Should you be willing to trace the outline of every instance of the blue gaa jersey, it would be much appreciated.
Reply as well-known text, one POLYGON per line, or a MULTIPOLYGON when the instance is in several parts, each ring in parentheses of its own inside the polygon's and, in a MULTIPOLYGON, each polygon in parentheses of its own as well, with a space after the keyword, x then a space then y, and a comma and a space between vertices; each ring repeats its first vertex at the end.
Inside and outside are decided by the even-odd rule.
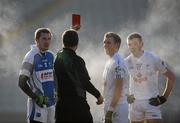
POLYGON ((31 49, 25 56, 23 60, 22 67, 20 71, 20 75, 25 75, 29 77, 30 78, 28 83, 30 87, 34 93, 43 95, 48 97, 48 102, 46 106, 49 107, 55 104, 54 91, 55 87, 54 86, 53 66, 53 62, 54 58, 53 53, 49 51, 49 50, 43 53, 40 53, 39 49, 36 45, 32 45, 31 48, 31 49))

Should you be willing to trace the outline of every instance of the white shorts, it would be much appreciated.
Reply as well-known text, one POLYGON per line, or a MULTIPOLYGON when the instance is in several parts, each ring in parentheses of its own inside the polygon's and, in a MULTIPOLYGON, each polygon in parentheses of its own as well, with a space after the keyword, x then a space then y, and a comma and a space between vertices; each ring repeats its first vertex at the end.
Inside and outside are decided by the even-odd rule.
POLYGON ((129 119, 132 121, 141 121, 147 119, 161 119, 161 115, 160 106, 153 106, 149 104, 149 100, 135 100, 134 103, 130 104, 129 107, 129 119))
MULTIPOLYGON (((112 123, 128 123, 128 104, 126 103, 122 104, 121 104, 116 107, 113 113, 112 119, 112 123)), ((107 112, 107 108, 105 106, 105 114, 107 112)))
POLYGON ((28 99, 27 106, 27 115, 28 121, 31 120, 37 121, 45 123, 54 123, 55 121, 55 105, 48 107, 46 107, 42 108, 37 105, 37 104, 30 99, 28 99))

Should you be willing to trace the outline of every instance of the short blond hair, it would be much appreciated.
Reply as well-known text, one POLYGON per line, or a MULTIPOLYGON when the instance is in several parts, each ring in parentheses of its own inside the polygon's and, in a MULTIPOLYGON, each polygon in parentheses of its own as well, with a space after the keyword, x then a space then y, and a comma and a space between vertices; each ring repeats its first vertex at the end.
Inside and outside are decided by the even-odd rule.
POLYGON ((107 32, 106 34, 105 32, 104 38, 113 38, 114 43, 115 43, 119 44, 120 47, 121 43, 121 39, 119 35, 113 32, 107 32))
POLYGON ((130 34, 129 34, 127 38, 127 41, 131 40, 135 38, 138 38, 140 42, 141 41, 142 43, 142 37, 140 33, 134 32, 130 34))

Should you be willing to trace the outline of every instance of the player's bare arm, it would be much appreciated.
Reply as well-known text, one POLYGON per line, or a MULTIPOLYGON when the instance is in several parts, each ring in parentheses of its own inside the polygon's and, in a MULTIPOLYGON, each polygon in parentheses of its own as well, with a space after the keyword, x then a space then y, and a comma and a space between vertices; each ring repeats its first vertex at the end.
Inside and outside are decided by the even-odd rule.
POLYGON ((122 78, 118 79, 120 78, 116 79, 115 80, 115 87, 112 99, 109 110, 106 114, 105 119, 105 123, 111 123, 112 122, 112 118, 113 110, 116 106, 119 100, 121 95, 122 88, 123 84, 122 86, 123 79, 122 78))
POLYGON ((123 84, 122 86, 123 79, 122 78, 118 79, 120 78, 116 79, 115 80, 115 87, 112 100, 110 106, 111 107, 115 108, 119 100, 121 95, 122 88, 123 84))
POLYGON ((167 71, 163 74, 167 77, 166 84, 166 86, 164 92, 163 91, 163 95, 166 99, 168 97, 171 91, 175 80, 175 76, 173 72, 169 69, 167 67, 167 71))

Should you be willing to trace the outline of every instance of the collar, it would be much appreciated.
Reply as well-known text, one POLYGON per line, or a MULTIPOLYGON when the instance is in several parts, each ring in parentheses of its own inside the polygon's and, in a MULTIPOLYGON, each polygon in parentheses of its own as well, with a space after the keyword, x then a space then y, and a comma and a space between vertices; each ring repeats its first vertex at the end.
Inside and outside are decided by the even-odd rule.
POLYGON ((68 53, 76 55, 76 52, 73 50, 69 48, 63 48, 63 51, 68 52, 68 53))
POLYGON ((31 45, 31 50, 35 51, 36 52, 37 52, 42 56, 46 54, 46 51, 43 52, 41 51, 40 50, 37 46, 38 45, 35 44, 31 45))
POLYGON ((115 52, 111 58, 115 58, 120 55, 117 53, 119 52, 115 52))

